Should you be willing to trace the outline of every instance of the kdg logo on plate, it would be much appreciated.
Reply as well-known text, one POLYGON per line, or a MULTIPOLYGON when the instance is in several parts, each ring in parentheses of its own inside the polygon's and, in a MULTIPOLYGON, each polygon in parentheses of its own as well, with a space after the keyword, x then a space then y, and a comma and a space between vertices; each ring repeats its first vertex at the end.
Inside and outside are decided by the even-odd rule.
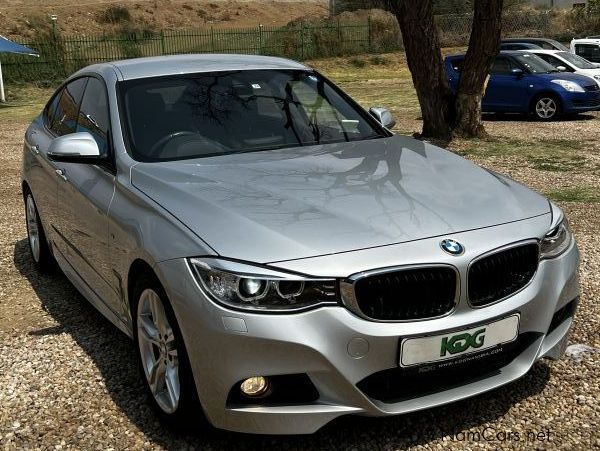
POLYGON ((443 357, 448 353, 452 355, 458 353, 465 351, 470 348, 480 348, 484 343, 485 336, 484 334, 486 329, 483 328, 476 331, 471 334, 467 333, 462 333, 452 336, 442 338, 440 356, 443 357))

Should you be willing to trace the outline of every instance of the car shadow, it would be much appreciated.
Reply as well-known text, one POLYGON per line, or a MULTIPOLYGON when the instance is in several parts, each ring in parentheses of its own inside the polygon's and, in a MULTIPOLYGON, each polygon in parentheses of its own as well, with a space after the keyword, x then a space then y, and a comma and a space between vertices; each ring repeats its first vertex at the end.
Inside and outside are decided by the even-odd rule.
MULTIPOLYGON (((485 122, 532 122, 542 124, 546 122, 536 120, 533 116, 529 115, 516 113, 482 113, 482 120, 485 122)), ((583 113, 579 114, 564 115, 547 123, 575 122, 582 122, 596 119, 598 117, 591 113, 583 113)))
POLYGON ((423 444, 445 436, 454 437, 465 429, 475 428, 504 416, 515 404, 542 391, 551 375, 547 364, 539 362, 520 380, 477 397, 443 406, 395 417, 371 418, 354 416, 338 418, 314 434, 306 436, 277 436, 251 435, 219 431, 184 431, 167 427, 159 422, 157 416, 149 406, 136 363, 136 355, 132 341, 113 326, 83 298, 59 270, 47 275, 39 274, 31 261, 26 238, 15 243, 13 259, 16 268, 29 282, 40 300, 42 307, 58 324, 50 327, 32 330, 29 334, 39 336, 68 333, 93 362, 102 375, 107 392, 132 423, 144 433, 147 439, 168 449, 197 448, 224 449, 356 449, 366 447, 370 449, 394 449, 423 444))

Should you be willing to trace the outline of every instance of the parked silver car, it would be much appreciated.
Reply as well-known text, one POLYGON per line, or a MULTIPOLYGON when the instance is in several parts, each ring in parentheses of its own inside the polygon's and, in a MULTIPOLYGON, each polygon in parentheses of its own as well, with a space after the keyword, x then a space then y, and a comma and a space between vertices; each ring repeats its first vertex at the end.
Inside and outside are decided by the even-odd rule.
POLYGON ((142 376, 159 415, 172 422, 192 417, 227 430, 272 434, 311 433, 340 415, 392 415, 431 407, 482 393, 520 378, 542 357, 557 358, 563 353, 578 301, 578 251, 563 212, 545 198, 510 179, 425 142, 390 133, 394 118, 383 107, 366 111, 316 71, 287 59, 237 55, 191 55, 129 60, 90 66, 74 74, 59 88, 26 132, 23 159, 23 191, 31 256, 42 271, 55 261, 80 292, 121 330, 137 342, 142 376))

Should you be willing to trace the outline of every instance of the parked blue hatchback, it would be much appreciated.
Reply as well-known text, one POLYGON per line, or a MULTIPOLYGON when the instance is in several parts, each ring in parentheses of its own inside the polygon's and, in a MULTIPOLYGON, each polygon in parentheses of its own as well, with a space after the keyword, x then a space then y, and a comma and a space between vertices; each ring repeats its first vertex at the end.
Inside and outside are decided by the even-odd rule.
MULTIPOLYGON (((548 121, 556 118, 562 114, 570 114, 600 110, 600 86, 592 79, 586 76, 560 72, 553 66, 533 54, 520 51, 501 51, 493 63, 486 91, 482 101, 482 110, 486 112, 531 113, 538 119, 548 121)), ((457 90, 464 55, 446 56, 445 63, 446 70, 452 90, 457 90)))

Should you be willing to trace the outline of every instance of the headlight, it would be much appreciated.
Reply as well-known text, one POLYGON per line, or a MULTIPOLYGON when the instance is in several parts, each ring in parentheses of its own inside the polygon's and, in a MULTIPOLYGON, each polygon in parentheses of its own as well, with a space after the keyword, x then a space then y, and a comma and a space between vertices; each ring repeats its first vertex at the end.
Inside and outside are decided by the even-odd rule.
POLYGON ((555 258, 563 253, 569 248, 572 238, 572 234, 567 219, 563 217, 559 224, 549 231, 541 241, 540 246, 540 257, 543 259, 555 258))
POLYGON ((338 298, 335 279, 327 279, 313 278, 249 264, 214 258, 194 258, 188 260, 193 273, 204 291, 217 302, 233 308, 258 311, 281 311, 300 310, 323 304, 336 305, 338 298))
POLYGON ((558 84, 566 90, 570 92, 585 92, 584 88, 582 87, 578 84, 574 82, 566 80, 556 79, 551 81, 553 82, 552 83, 558 84))

